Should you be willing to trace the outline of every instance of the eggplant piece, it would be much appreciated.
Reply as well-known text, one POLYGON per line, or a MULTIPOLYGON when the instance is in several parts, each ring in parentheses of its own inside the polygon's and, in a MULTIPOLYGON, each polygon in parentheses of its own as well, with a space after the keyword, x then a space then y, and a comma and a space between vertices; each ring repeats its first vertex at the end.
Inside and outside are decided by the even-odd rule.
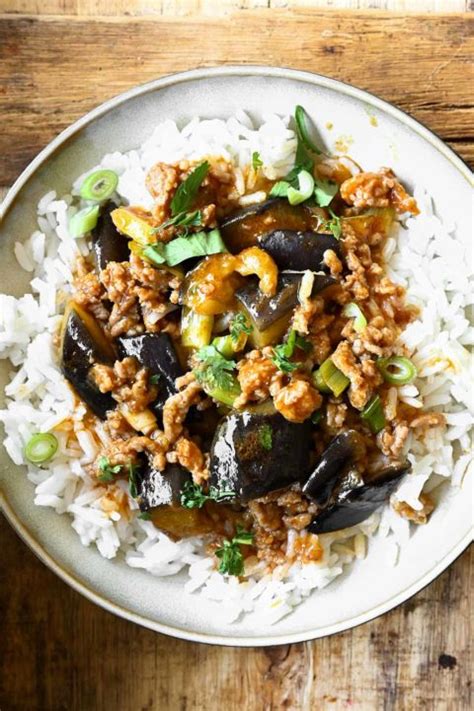
MULTIPOLYGON (((298 291, 304 272, 300 271, 283 271, 279 274, 276 294, 271 297, 265 296, 258 286, 258 279, 252 278, 247 281, 246 285, 236 292, 236 297, 243 306, 258 330, 263 331, 270 327, 273 323, 293 310, 298 302, 298 291)), ((328 287, 336 283, 335 279, 325 274, 315 274, 312 295, 313 296, 328 287)))
POLYGON ((277 229, 259 238, 259 246, 268 252, 280 269, 293 270, 305 270, 309 269, 315 272, 326 269, 323 259, 324 252, 330 248, 341 258, 341 247, 339 241, 331 235, 308 231, 297 231, 285 229, 277 229))
POLYGON ((116 205, 110 201, 102 209, 96 226, 92 231, 92 244, 96 266, 99 271, 106 268, 108 262, 124 262, 129 260, 130 256, 130 252, 127 238, 119 233, 114 224, 111 217, 111 212, 116 209, 116 205))
POLYGON ((248 411, 231 413, 223 420, 216 432, 211 449, 210 458, 210 484, 222 492, 229 492, 228 500, 238 500, 243 503, 262 496, 266 493, 286 487, 299 480, 307 473, 310 461, 311 437, 311 426, 309 422, 301 424, 291 423, 278 413, 264 414, 248 411))
POLYGON ((223 238, 229 250, 235 254, 248 247, 256 245, 258 237, 276 228, 296 230, 305 230, 312 227, 314 218, 306 206, 291 206, 286 199, 273 198, 261 203, 255 204, 233 213, 223 219, 219 226, 223 238))
POLYGON ((101 419, 105 419, 107 411, 112 409, 117 405, 110 393, 101 393, 89 374, 91 367, 96 363, 104 363, 111 364, 114 360, 114 352, 104 333, 92 316, 76 304, 72 303, 65 313, 61 338, 61 367, 62 373, 88 407, 101 419))
POLYGON ((147 457, 146 462, 139 470, 136 476, 137 496, 141 511, 147 511, 152 508, 164 505, 180 505, 180 493, 187 481, 193 481, 190 472, 186 469, 177 464, 169 464, 163 472, 158 471, 153 465, 151 457, 147 457))
POLYGON ((334 437, 319 459, 312 473, 303 486, 302 490, 306 497, 323 507, 327 505, 338 483, 356 458, 360 436, 355 430, 349 430, 334 437))
POLYGON ((329 533, 356 525, 365 520, 389 499, 403 477, 411 469, 410 464, 407 462, 400 465, 393 465, 382 470, 368 484, 357 482, 352 486, 348 483, 339 491, 333 504, 323 510, 314 517, 308 528, 311 533, 329 533))
POLYGON ((159 386, 161 392, 167 392, 166 397, 177 392, 175 380, 184 374, 172 340, 168 333, 161 333, 151 334, 147 333, 138 336, 120 337, 117 340, 119 353, 122 358, 129 356, 135 357, 141 365, 148 368, 151 374, 160 376, 159 386))

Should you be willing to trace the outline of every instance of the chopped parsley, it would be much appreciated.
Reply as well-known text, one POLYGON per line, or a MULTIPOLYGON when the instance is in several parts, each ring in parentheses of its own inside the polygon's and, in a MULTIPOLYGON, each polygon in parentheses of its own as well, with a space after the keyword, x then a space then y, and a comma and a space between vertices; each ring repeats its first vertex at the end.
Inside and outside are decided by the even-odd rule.
POLYGON ((216 557, 220 560, 220 564, 218 570, 221 574, 225 574, 238 576, 242 574, 244 570, 244 559, 240 547, 242 545, 252 545, 254 537, 252 533, 247 531, 238 525, 236 534, 231 541, 224 540, 222 546, 215 551, 216 557))
POLYGON ((234 344, 238 342, 240 337, 242 333, 249 335, 252 333, 253 328, 248 322, 244 313, 238 313, 233 319, 231 323, 230 329, 230 333, 231 339, 234 344))
POLYGON ((285 343, 279 345, 273 348, 273 356, 272 360, 279 370, 285 373, 290 373, 297 369, 301 363, 299 362, 295 362, 288 360, 293 356, 296 346, 306 352, 307 352, 312 348, 311 344, 294 330, 292 330, 289 335, 285 343))
POLYGON ((100 473, 97 477, 98 480, 103 483, 107 483, 113 481, 116 475, 120 473, 122 467, 119 465, 111 466, 110 462, 107 457, 101 456, 98 461, 98 466, 100 473))
POLYGON ((258 151, 256 151, 252 153, 252 166, 254 170, 256 170, 262 166, 263 166, 263 162, 260 157, 260 155, 258 151))
POLYGON ((180 493, 180 502, 183 507, 189 509, 198 508, 202 508, 207 501, 211 501, 220 502, 235 497, 235 493, 231 490, 220 490, 215 487, 211 486, 208 493, 204 493, 202 486, 196 484, 191 481, 187 481, 180 493))
POLYGON ((210 166, 208 162, 204 161, 192 171, 188 177, 180 184, 175 193, 170 206, 172 217, 176 216, 180 213, 187 212, 191 207, 196 198, 198 190, 208 173, 210 166))
POLYGON ((329 211, 331 216, 331 220, 324 221, 320 224, 323 228, 329 230, 338 241, 342 235, 342 225, 341 218, 335 214, 329 206, 329 211))
POLYGON ((236 362, 225 358, 214 346, 210 345, 201 348, 196 354, 196 358, 200 361, 201 365, 194 370, 195 377, 202 385, 206 385, 211 389, 217 388, 223 390, 227 390, 231 389, 234 383, 234 379, 232 373, 236 366, 236 362))
POLYGON ((271 425, 265 422, 259 429, 259 436, 260 442, 263 448, 268 451, 272 450, 273 442, 273 431, 271 425))
POLYGON ((134 498, 138 498, 138 493, 136 475, 140 465, 134 464, 131 460, 128 465, 129 476, 128 477, 129 489, 130 495, 134 498))

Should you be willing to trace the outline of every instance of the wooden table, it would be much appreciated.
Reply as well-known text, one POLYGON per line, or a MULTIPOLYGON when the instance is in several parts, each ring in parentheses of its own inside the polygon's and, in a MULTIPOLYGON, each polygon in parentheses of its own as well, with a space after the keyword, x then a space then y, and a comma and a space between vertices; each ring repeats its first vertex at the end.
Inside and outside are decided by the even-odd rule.
MULTIPOLYGON (((362 627, 319 641, 273 648, 244 650, 203 646, 170 639, 120 620, 83 599, 39 563, 3 520, 0 524, 1 557, 0 616, 0 708, 4 711, 89 711, 154 709, 175 711, 288 709, 295 710, 467 710, 470 706, 470 649, 468 593, 472 587, 472 551, 467 551, 439 579, 400 608, 362 627)), ((401 106, 436 131, 470 163, 474 163, 472 68, 472 14, 429 15, 323 11, 315 6, 395 7, 395 1, 343 0, 299 1, 304 9, 281 10, 282 0, 189 0, 185 2, 132 0, 103 3, 93 0, 0 0, 0 77, 0 188, 10 185, 21 169, 56 133, 93 106, 131 86, 179 69, 227 63, 279 64, 317 71, 364 87, 401 106), (108 17, 97 17, 99 8, 108 17)), ((423 11, 468 9, 465 0, 415 0, 397 5, 423 11)))

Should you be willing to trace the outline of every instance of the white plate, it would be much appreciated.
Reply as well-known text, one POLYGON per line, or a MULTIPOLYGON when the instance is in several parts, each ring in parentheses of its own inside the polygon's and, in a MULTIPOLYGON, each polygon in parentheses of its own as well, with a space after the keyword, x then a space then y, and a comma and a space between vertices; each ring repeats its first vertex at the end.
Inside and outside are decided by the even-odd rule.
MULTIPOLYGON (((362 90, 318 75, 284 69, 257 67, 227 67, 192 71, 167 77, 129 91, 97 108, 62 133, 26 169, 7 196, 3 208, 5 216, 0 231, 0 288, 17 296, 28 290, 28 276, 18 268, 13 257, 13 241, 29 236, 36 226, 36 202, 48 191, 68 192, 73 178, 97 162, 101 155, 114 150, 125 151, 143 142, 157 123, 168 117, 183 123, 195 115, 224 118, 244 107, 257 120, 267 112, 292 113, 295 104, 302 104, 317 122, 322 139, 330 149, 342 135, 351 155, 367 170, 390 165, 408 187, 421 183, 435 199, 436 209, 446 220, 457 222, 461 234, 471 238, 470 197, 470 170, 439 138, 401 111, 362 90)), ((369 620, 395 607, 433 580, 464 550, 471 538, 471 500, 467 481, 457 495, 447 487, 427 526, 418 528, 403 551, 397 567, 386 566, 384 546, 377 546, 364 561, 358 562, 323 591, 316 592, 290 615, 271 627, 250 619, 227 625, 217 622, 218 604, 183 592, 182 577, 156 579, 117 560, 103 560, 95 548, 83 548, 67 517, 33 505, 33 485, 27 481, 22 468, 13 465, 2 447, 0 451, 0 483, 1 503, 7 518, 40 559, 76 590, 110 611, 163 633, 191 640, 239 646, 270 645, 308 640, 341 631, 369 620)), ((1 364, 0 386, 5 384, 10 366, 1 364)))

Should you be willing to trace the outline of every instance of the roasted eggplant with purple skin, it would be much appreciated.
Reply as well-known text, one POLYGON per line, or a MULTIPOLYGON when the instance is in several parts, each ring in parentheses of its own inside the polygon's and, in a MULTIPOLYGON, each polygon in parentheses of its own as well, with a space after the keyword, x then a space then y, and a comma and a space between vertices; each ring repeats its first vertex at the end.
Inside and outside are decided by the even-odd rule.
POLYGON ((230 413, 222 422, 216 432, 211 449, 210 458, 210 484, 220 492, 230 492, 227 500, 245 503, 273 491, 286 487, 299 480, 307 474, 310 463, 311 435, 311 425, 309 421, 301 424, 291 423, 278 413, 264 414, 249 411, 230 413))
POLYGON ((233 213, 223 219, 219 225, 222 236, 229 250, 233 253, 238 253, 244 248, 256 245, 258 237, 278 227, 293 230, 306 230, 313 226, 314 218, 310 210, 304 205, 291 206, 286 199, 272 198, 264 202, 249 206, 233 213))
POLYGON ((141 365, 149 369, 150 374, 160 377, 159 383, 160 393, 166 393, 166 398, 177 392, 175 380, 183 375, 183 371, 171 337, 166 333, 145 334, 117 338, 118 351, 122 358, 129 356, 135 357, 141 365))
POLYGON ((116 403, 109 393, 101 393, 90 376, 90 368, 97 363, 113 364, 115 356, 112 348, 101 328, 91 315, 75 303, 71 303, 65 313, 61 337, 61 369, 65 377, 70 383, 81 398, 99 418, 105 419, 107 411, 115 408, 116 403))
POLYGON ((120 234, 113 223, 110 213, 118 207, 114 203, 110 202, 103 206, 96 226, 92 231, 92 244, 95 261, 98 271, 105 269, 109 262, 123 262, 128 261, 130 257, 130 253, 126 237, 120 234))
POLYGON ((259 237, 259 246, 263 249, 273 258, 279 269, 298 271, 308 269, 317 272, 326 268, 323 261, 324 251, 331 249, 341 258, 341 247, 337 239, 332 235, 308 231, 297 231, 286 229, 278 229, 259 237))
MULTIPOLYGON (((298 271, 282 271, 279 276, 276 295, 272 297, 266 296, 259 288, 257 279, 248 279, 246 284, 236 292, 236 297, 241 306, 241 310, 246 314, 252 328, 249 339, 253 346, 260 348, 279 341, 287 329, 290 316, 298 301, 298 292, 304 272, 298 271)), ((312 296, 337 283, 334 278, 323 273, 319 273, 314 275, 312 296)))
POLYGON ((327 505, 338 483, 355 460, 360 446, 360 435, 354 430, 349 430, 334 437, 319 459, 312 473, 303 486, 302 490, 306 497, 323 507, 327 505))
MULTIPOLYGON (((356 525, 368 518, 381 506, 386 502, 397 487, 403 477, 410 469, 409 462, 399 465, 393 465, 378 472, 376 476, 372 477, 369 483, 363 483, 356 475, 350 482, 347 475, 332 504, 325 508, 314 517, 308 528, 311 533, 319 534, 332 532, 356 525)), ((354 472, 348 472, 350 476, 354 472)))
POLYGON ((180 505, 180 493, 186 483, 193 480, 190 473, 187 469, 177 464, 169 464, 163 472, 161 472, 154 468, 150 458, 145 459, 136 476, 137 497, 141 511, 147 511, 152 508, 164 505, 180 505))

